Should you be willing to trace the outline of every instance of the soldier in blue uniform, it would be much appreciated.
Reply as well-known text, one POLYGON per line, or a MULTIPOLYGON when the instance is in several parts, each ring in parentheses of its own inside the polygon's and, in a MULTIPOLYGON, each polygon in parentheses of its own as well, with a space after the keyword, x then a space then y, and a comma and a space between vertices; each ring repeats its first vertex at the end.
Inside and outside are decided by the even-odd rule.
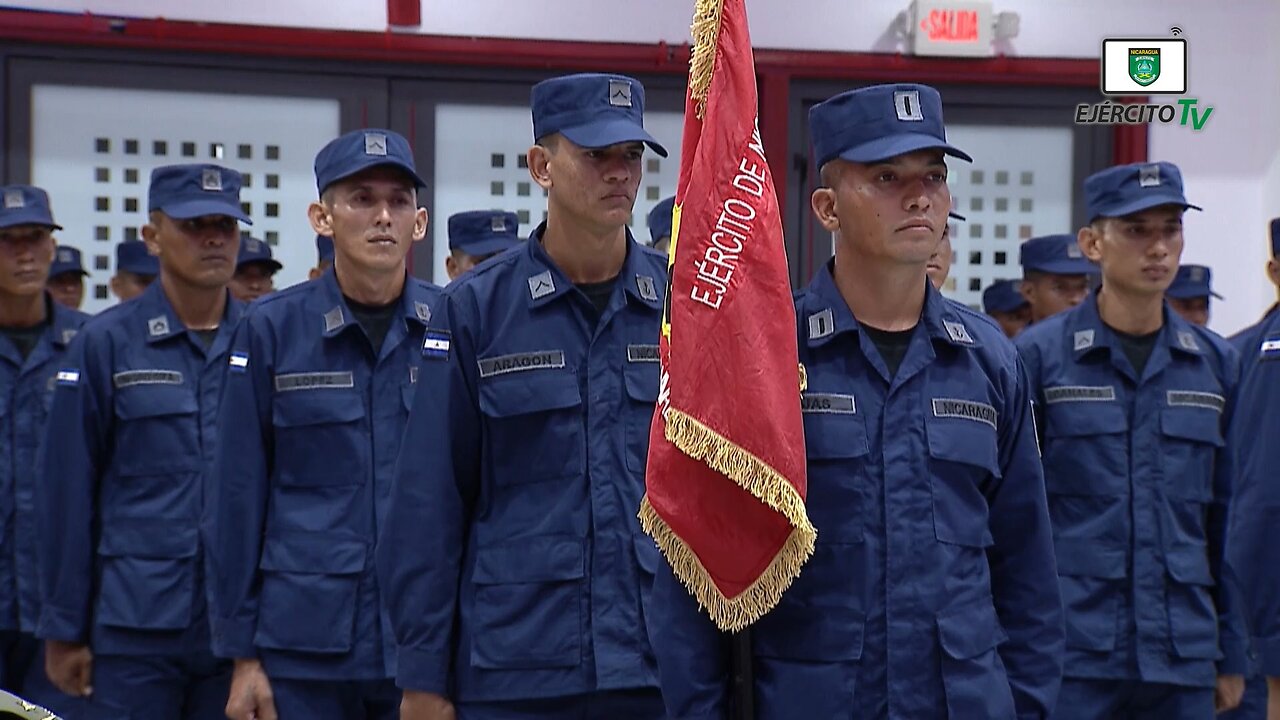
MULTIPOLYGON (((1275 437, 1277 399, 1274 393, 1275 369, 1270 365, 1255 369, 1251 366, 1263 359, 1276 359, 1274 344, 1266 354, 1262 351, 1264 340, 1280 338, 1280 326, 1272 322, 1280 313, 1278 303, 1271 306, 1260 321, 1230 337, 1229 341, 1241 356, 1241 383, 1236 417, 1228 446, 1237 457, 1238 471, 1233 496, 1228 552, 1232 563, 1240 561, 1245 565, 1234 570, 1243 581, 1242 608, 1246 614, 1246 626, 1251 628, 1251 666, 1243 700, 1236 710, 1220 715, 1221 720, 1263 720, 1267 714, 1268 690, 1264 666, 1277 678, 1274 692, 1280 697, 1280 652, 1268 649, 1268 643, 1280 648, 1276 623, 1280 616, 1280 606, 1273 605, 1267 593, 1275 593, 1275 578, 1269 576, 1270 553, 1260 551, 1259 541, 1270 536, 1272 517, 1268 514, 1277 502, 1267 490, 1268 481, 1259 480, 1271 476, 1278 465, 1269 441, 1257 441, 1275 437)), ((1280 293, 1280 217, 1270 220, 1270 255, 1266 266, 1267 276, 1280 293)))
POLYGON ((117 271, 110 281, 111 292, 122 302, 127 301, 139 296, 154 282, 160 271, 160 264, 157 258, 149 252, 146 243, 140 240, 128 240, 120 243, 116 248, 117 271))
POLYGON ((1210 298, 1223 298, 1211 288, 1211 269, 1202 265, 1184 264, 1179 266, 1173 282, 1165 292, 1165 297, 1171 308, 1186 321, 1192 324, 1203 327, 1207 325, 1210 315, 1210 298))
POLYGON ((45 676, 43 656, 34 635, 39 617, 39 595, 37 583, 37 525, 34 496, 38 482, 36 467, 39 448, 43 440, 55 376, 69 343, 89 316, 52 301, 42 279, 57 262, 52 231, 61 228, 54 222, 47 193, 36 187, 17 185, 0 188, 0 334, 8 340, 0 342, 0 529, 0 547, 6 548, 0 559, 0 687, 64 713, 76 712, 78 703, 56 691, 45 676))
POLYGON ((215 416, 232 333, 242 308, 225 289, 234 270, 241 222, 249 222, 240 207, 241 175, 232 169, 207 164, 158 167, 151 173, 148 222, 141 234, 164 270, 140 297, 107 310, 81 328, 57 374, 36 499, 41 609, 36 635, 46 640, 48 676, 59 689, 76 696, 92 695, 90 718, 164 717, 202 720, 219 718, 230 680, 230 665, 211 655, 205 596, 205 549, 198 531, 206 492, 205 477, 217 443, 215 416))
POLYGON ((1034 323, 1081 304, 1089 291, 1089 276, 1097 271, 1097 267, 1083 255, 1072 234, 1058 234, 1033 238, 1021 243, 1019 257, 1024 275, 1020 288, 1030 307, 1030 322, 1034 323))
POLYGON ((247 303, 275 291, 273 277, 282 268, 282 264, 274 259, 270 244, 256 237, 244 237, 241 242, 235 273, 228 287, 236 299, 247 303))
POLYGON ((399 647, 398 683, 405 689, 403 720, 448 719, 452 702, 460 719, 588 717, 653 720, 664 716, 644 620, 652 574, 661 557, 638 523, 650 423, 660 381, 657 348, 666 277, 664 256, 638 244, 626 229, 640 182, 645 145, 664 157, 667 152, 643 128, 644 89, 638 81, 624 76, 588 74, 554 78, 533 87, 532 106, 535 145, 527 152, 530 175, 548 194, 548 218, 522 247, 491 259, 447 287, 424 340, 420 374, 378 559, 399 647))
POLYGON ((984 290, 982 298, 984 312, 999 324, 1007 337, 1012 338, 1016 336, 1029 324, 1030 318, 1029 304, 1019 290, 1020 282, 1012 280, 1003 280, 992 284, 984 290))
POLYGON ((333 239, 324 235, 317 234, 315 240, 315 244, 317 252, 317 265, 309 271, 309 279, 313 280, 320 276, 329 268, 333 266, 335 253, 333 239))
MULTIPOLYGON (((1276 481, 1280 458, 1280 412, 1280 313, 1272 311, 1262 323, 1242 333, 1242 377, 1237 395, 1238 403, 1227 442, 1235 456, 1236 463, 1227 547, 1227 565, 1241 588, 1240 603, 1250 632, 1252 671, 1240 709, 1220 717, 1236 720, 1261 720, 1267 716, 1268 694, 1273 705, 1280 702, 1280 576, 1276 564, 1275 530, 1280 519, 1280 485, 1276 481)), ((1273 233, 1277 230, 1277 221, 1272 222, 1273 233)))
MULTIPOLYGON (((808 374, 802 401, 808 463, 808 510, 819 535, 814 553, 778 605, 752 627, 755 716, 761 720, 878 718, 1048 718, 1061 677, 1063 630, 1045 496, 1025 377, 1014 348, 989 319, 943 297, 926 277, 926 263, 938 244, 950 205, 945 158, 971 159, 946 141, 940 95, 927 85, 901 84, 868 87, 835 96, 810 110, 809 125, 822 185, 811 197, 817 222, 835 235, 835 256, 795 298, 800 359, 808 374)), ((724 718, 729 684, 724 640, 665 563, 657 575, 650 626, 669 713, 681 718, 724 718)))
POLYGON ((446 271, 451 281, 487 259, 517 245, 521 242, 518 232, 518 216, 514 213, 499 211, 466 211, 449 216, 447 228, 450 253, 446 260, 446 271))
POLYGON ((655 250, 664 254, 669 253, 669 245, 672 231, 674 203, 676 199, 672 196, 662 200, 652 208, 647 216, 647 224, 650 237, 650 246, 655 250))
POLYGON ((382 607, 387 600, 374 574, 374 544, 389 509, 390 487, 417 372, 415 364, 439 289, 407 275, 406 260, 412 245, 426 235, 427 211, 418 207, 419 178, 407 140, 394 132, 374 129, 353 131, 330 142, 316 155, 315 170, 319 198, 309 209, 313 229, 335 240, 335 265, 318 278, 255 302, 234 337, 218 424, 221 445, 214 471, 211 555, 216 574, 211 593, 214 652, 237 663, 226 713, 231 720, 273 718, 317 720, 389 720, 397 717, 400 694, 394 682, 396 663, 393 633, 382 607))
POLYGON ((1239 703, 1245 662, 1244 633, 1221 568, 1232 464, 1222 441, 1233 409, 1238 373, 1238 356, 1223 339, 1182 319, 1163 302, 1183 250, 1182 215, 1189 207, 1178 168, 1168 162, 1121 165, 1090 175, 1084 186, 1089 222, 1078 234, 1080 250, 1101 267, 1102 288, 1079 306, 1024 331, 1016 340, 1030 377, 1042 436, 1043 458, 1066 619, 1067 645, 1064 682, 1055 718, 1064 720, 1100 718, 1203 719, 1239 703))
POLYGON ((66 246, 58 246, 49 273, 47 291, 54 301, 66 307, 77 310, 81 307, 84 297, 84 279, 88 274, 83 265, 82 254, 77 248, 66 246))
MULTIPOLYGON (((1260 337, 1261 330, 1271 318, 1275 317, 1280 309, 1280 301, 1270 307, 1259 322, 1242 330, 1228 339, 1241 354, 1242 362, 1246 364, 1256 357, 1257 341, 1260 337)), ((1270 256, 1266 266, 1267 276, 1277 290, 1277 297, 1280 297, 1280 218, 1274 218, 1269 222, 1270 240, 1270 256)))

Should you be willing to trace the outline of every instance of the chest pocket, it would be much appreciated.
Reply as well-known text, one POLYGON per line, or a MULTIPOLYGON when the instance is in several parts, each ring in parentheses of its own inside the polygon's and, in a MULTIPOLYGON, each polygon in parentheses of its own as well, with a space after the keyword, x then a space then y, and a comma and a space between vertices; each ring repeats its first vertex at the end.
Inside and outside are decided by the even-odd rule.
POLYGON ((276 480, 281 486, 330 486, 363 485, 370 474, 370 439, 364 423, 366 412, 362 395, 351 390, 311 389, 281 392, 274 395, 272 412, 278 472, 276 480))
POLYGON ((936 538, 941 542, 976 548, 990 547, 994 541, 989 528, 989 509, 984 490, 992 478, 1000 478, 995 410, 985 402, 949 399, 932 401, 932 406, 926 409, 925 424, 929 454, 929 468, 936 538), (963 408, 982 416, 982 420, 969 417, 951 417, 946 414, 958 412, 963 408), (952 405, 938 405, 939 401, 952 405))
POLYGON ((480 381, 479 402, 489 436, 485 451, 497 469, 495 481, 500 487, 580 476, 584 472, 585 446, 581 396, 576 376, 567 371, 539 371, 480 381))
POLYGON ((623 370, 625 390, 628 399, 624 408, 625 422, 626 464, 630 471, 643 473, 646 467, 650 430, 659 388, 660 372, 660 364, 652 362, 627 362, 623 370))
POLYGON ((863 543, 864 521, 868 503, 866 496, 871 480, 868 469, 869 443, 863 416, 854 412, 814 412, 806 410, 803 414, 808 476, 807 511, 818 532, 818 543, 863 543))
POLYGON ((117 389, 114 398, 114 408, 117 421, 115 457, 120 476, 151 475, 200 470, 201 462, 198 404, 194 388, 187 385, 155 384, 141 384, 117 389))
POLYGON ((1214 409, 1187 407, 1167 407, 1161 410, 1160 425, 1162 438, 1161 459, 1163 466, 1166 492, 1172 497, 1204 503, 1212 500, 1216 456, 1224 444, 1221 428, 1221 415, 1214 409))
POLYGON ((1129 422, 1124 408, 1116 402, 1062 402, 1046 405, 1043 456, 1047 490, 1050 495, 1105 496, 1120 496, 1128 493, 1129 462, 1128 440, 1129 422))

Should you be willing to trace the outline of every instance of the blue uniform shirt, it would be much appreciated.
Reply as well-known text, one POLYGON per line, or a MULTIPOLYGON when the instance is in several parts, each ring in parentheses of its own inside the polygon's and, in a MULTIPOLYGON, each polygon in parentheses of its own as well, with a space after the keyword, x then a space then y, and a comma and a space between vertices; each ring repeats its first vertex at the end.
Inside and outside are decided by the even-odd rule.
POLYGON ((393 637, 381 607, 382 595, 373 572, 373 546, 389 509, 390 486, 417 374, 415 366, 438 287, 407 277, 398 314, 380 348, 375 350, 341 294, 333 269, 319 278, 261 299, 246 316, 233 340, 218 427, 223 444, 211 477, 215 478, 210 527, 215 579, 211 592, 214 653, 227 658, 261 658, 269 676, 302 679, 366 680, 392 677, 395 665, 393 637))
POLYGON ((1280 486, 1276 481, 1280 460, 1280 415, 1275 411, 1280 405, 1280 313, 1274 313, 1256 330, 1255 339, 1245 351, 1238 403, 1229 436, 1229 445, 1236 454, 1238 470, 1233 495, 1227 553, 1228 564, 1241 587, 1241 601, 1261 674, 1270 677, 1280 676, 1280 574, 1276 570, 1275 530, 1280 519, 1280 486))
POLYGON ((48 326, 29 356, 24 360, 12 343, 0 340, 0 459, 0 542, 7 551, 0 554, 0 630, 20 629, 28 633, 34 632, 39 618, 35 493, 38 482, 37 453, 42 443, 56 375, 68 344, 89 316, 46 299, 48 326))
POLYGON ((54 380, 54 395, 43 456, 43 474, 36 491, 42 608, 36 635, 43 638, 90 644, 97 653, 125 655, 169 655, 208 651, 203 554, 199 528, 204 502, 204 476, 217 444, 214 426, 229 342, 242 305, 228 296, 225 314, 210 348, 184 327, 157 282, 134 301, 110 308, 83 325, 54 380))
MULTIPOLYGON (((796 299, 799 350, 809 383, 802 400, 808 471, 807 508, 819 534, 815 552, 779 604, 752 627, 756 715, 759 720, 861 718, 1046 718, 1055 704, 1061 676, 1063 628, 1044 489, 1025 377, 1014 349, 991 320, 947 300, 930 286, 921 318, 896 375, 892 379, 871 338, 862 331, 836 287, 829 269, 823 269, 796 299)), ((656 578, 651 626, 669 712, 680 718, 723 718, 725 713, 728 657, 723 640, 665 563, 656 578)))
POLYGON ((540 240, 545 224, 524 245, 491 259, 447 287, 424 344, 420 376, 378 559, 399 646, 398 684, 406 688, 448 695, 462 701, 512 700, 657 686, 654 662, 645 630, 643 608, 659 556, 636 519, 642 493, 649 429, 658 389, 657 344, 666 279, 665 257, 627 238, 627 257, 602 316, 546 255, 540 240))
POLYGON ((1280 302, 1268 309, 1259 322, 1245 328, 1228 338, 1229 341, 1239 354, 1241 358, 1242 368, 1258 357, 1259 344, 1262 334, 1268 323, 1280 313, 1280 302))
POLYGON ((1244 635, 1228 584, 1219 582, 1232 469, 1231 457, 1224 449, 1224 435, 1235 403, 1239 357, 1223 338, 1186 322, 1166 307, 1163 326, 1141 378, 1137 376, 1113 332, 1101 321, 1095 294, 1081 305, 1024 331, 1016 340, 1029 374, 1043 439, 1043 458, 1067 627, 1066 676, 1076 678, 1128 680, 1212 688, 1217 673, 1244 674, 1244 635))

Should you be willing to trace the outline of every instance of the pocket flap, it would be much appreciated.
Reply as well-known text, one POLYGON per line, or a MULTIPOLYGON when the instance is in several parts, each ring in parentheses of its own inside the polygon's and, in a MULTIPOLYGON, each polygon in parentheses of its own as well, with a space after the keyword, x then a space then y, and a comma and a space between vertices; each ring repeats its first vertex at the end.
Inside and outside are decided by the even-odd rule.
POLYGON ((1216 583, 1210 570, 1207 548, 1203 546, 1189 546, 1166 550, 1166 564, 1170 577, 1181 584, 1211 586, 1216 583))
POLYGON ((655 363, 629 363, 625 367, 623 372, 625 388, 628 396, 632 399, 643 403, 654 404, 657 400, 660 378, 660 366, 655 363))
POLYGON ((1001 477, 998 456, 996 428, 978 420, 955 418, 940 418, 931 413, 926 416, 926 431, 930 455, 934 458, 979 467, 997 477, 1001 477))
POLYGON ((1221 429, 1221 415, 1213 410, 1197 408, 1166 408, 1161 411, 1161 430, 1164 435, 1180 439, 1209 444, 1220 448, 1224 445, 1221 429))
POLYGON ((120 420, 131 420, 149 417, 192 414, 198 412, 198 403, 193 390, 183 385, 137 385, 116 390, 114 400, 116 415, 120 420))
POLYGON ((359 394, 348 391, 337 391, 329 389, 318 389, 314 390, 299 390, 276 394, 273 400, 273 422, 276 427, 297 427, 326 424, 352 422, 365 417, 365 408, 363 399, 359 394))
POLYGON ((265 540, 259 566, 261 570, 286 572, 333 575, 358 573, 364 571, 369 553, 368 544, 361 540, 350 538, 335 539, 332 535, 319 533, 270 534, 265 540))
MULTIPOLYGON (((492 417, 509 417, 552 410, 572 408, 581 405, 581 397, 576 375, 562 371, 544 372, 538 377, 502 378, 481 382, 479 397, 480 410, 486 415, 492 417)), ((521 373, 517 375, 536 375, 539 373, 521 373)))
POLYGON ((1008 638, 1000 624, 991 598, 985 598, 979 601, 940 613, 937 618, 941 646, 948 656, 958 660, 976 657, 996 647, 1008 638))
POLYGON ((1128 420, 1124 408, 1114 401, 1097 401, 1093 402, 1061 402, 1045 405, 1046 424, 1043 430, 1045 437, 1075 437, 1122 433, 1128 430, 1128 420))
POLYGON ((806 413, 803 418, 806 452, 808 458, 821 459, 844 459, 864 456, 869 453, 869 444, 862 416, 855 414, 806 413))
POLYGON ((576 538, 555 537, 528 538, 516 544, 483 548, 477 551, 472 581, 477 585, 545 582, 573 580, 585 577, 582 541, 576 538))
POLYGON ((164 559, 180 559, 193 557, 197 554, 199 546, 198 526, 194 523, 181 523, 157 521, 151 518, 119 518, 105 524, 99 541, 98 554, 103 556, 120 557, 134 557, 164 559))
POLYGON ((635 552, 638 564, 643 571, 649 574, 655 574, 663 561, 661 552, 656 543, 650 536, 642 533, 633 536, 635 552))
POLYGON ((1126 559, 1125 550, 1118 548, 1100 548, 1088 543, 1075 543, 1067 541, 1059 541, 1055 544, 1058 570, 1060 575, 1080 576, 1104 579, 1123 579, 1126 575, 1126 559))

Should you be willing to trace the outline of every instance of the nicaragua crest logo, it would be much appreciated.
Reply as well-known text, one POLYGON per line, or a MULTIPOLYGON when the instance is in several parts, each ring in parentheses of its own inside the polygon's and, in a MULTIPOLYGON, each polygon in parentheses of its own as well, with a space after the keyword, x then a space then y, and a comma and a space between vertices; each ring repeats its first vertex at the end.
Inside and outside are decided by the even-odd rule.
POLYGON ((1129 48, 1129 76, 1138 84, 1145 87, 1150 85, 1158 79, 1160 74, 1160 48, 1129 48))

